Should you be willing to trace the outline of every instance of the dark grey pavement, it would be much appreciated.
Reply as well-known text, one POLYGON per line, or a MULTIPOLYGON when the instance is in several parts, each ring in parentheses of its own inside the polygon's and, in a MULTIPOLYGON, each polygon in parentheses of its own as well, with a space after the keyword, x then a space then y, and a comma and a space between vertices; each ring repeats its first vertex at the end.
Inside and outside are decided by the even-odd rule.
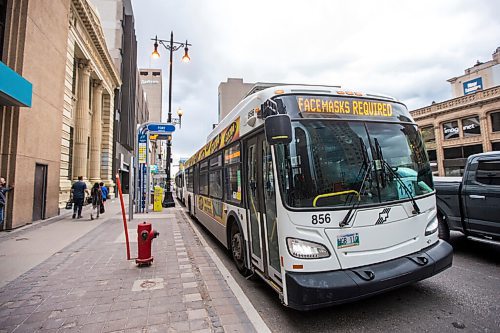
MULTIPOLYGON (((193 231, 191 225, 180 209, 176 208, 160 213, 137 216, 134 223, 129 224, 129 233, 133 241, 137 236, 136 229, 137 223, 147 219, 161 235, 153 243, 154 264, 149 267, 137 268, 134 262, 127 262, 121 217, 116 212, 103 223, 60 251, 0 289, 0 332, 217 332, 255 332, 254 327, 224 278, 193 231)), ((137 242, 132 244, 132 256, 136 255, 137 242)), ((92 223, 86 220, 74 223, 92 223)), ((60 238, 65 235, 53 235, 60 238)))

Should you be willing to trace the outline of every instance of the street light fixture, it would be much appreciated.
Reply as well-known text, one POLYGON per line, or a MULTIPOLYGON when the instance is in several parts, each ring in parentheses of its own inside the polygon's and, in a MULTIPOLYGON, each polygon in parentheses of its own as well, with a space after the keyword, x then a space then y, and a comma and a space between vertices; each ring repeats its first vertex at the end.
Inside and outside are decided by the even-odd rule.
POLYGON ((184 111, 179 107, 178 107, 177 111, 178 119, 179 128, 181 128, 181 122, 184 111))
MULTIPOLYGON (((158 59, 160 55, 157 49, 159 44, 165 47, 165 49, 169 51, 170 55, 169 72, 169 91, 168 114, 167 122, 172 123, 171 103, 172 101, 172 75, 173 53, 179 49, 184 48, 185 53, 181 60, 184 62, 190 62, 190 57, 188 53, 190 45, 186 39, 186 43, 175 42, 173 39, 173 30, 170 36, 170 40, 166 40, 158 39, 156 35, 154 39, 154 50, 152 54, 152 58, 158 59)), ((166 170, 165 169, 167 187, 162 205, 164 207, 175 207, 175 201, 174 201, 170 186, 171 152, 171 140, 167 140, 166 170)), ((179 121, 180 126, 180 118, 182 115, 182 109, 180 115, 178 109, 179 121)))

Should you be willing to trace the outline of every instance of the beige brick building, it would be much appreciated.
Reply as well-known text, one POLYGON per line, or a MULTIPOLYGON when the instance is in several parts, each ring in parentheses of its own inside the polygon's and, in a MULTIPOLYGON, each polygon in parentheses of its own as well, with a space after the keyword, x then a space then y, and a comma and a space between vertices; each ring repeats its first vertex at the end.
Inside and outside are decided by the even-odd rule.
POLYGON ((9 184, 15 184, 14 190, 8 194, 6 209, 6 220, 2 228, 11 229, 39 220, 55 216, 68 198, 72 181, 81 174, 89 181, 105 180, 111 186, 113 182, 111 160, 113 149, 113 95, 120 82, 114 63, 107 50, 97 12, 89 0, 3 0, 0 7, 0 24, 2 28, 1 59, 4 64, 33 84, 31 108, 4 105, 0 105, 0 175, 6 177, 9 184))
POLYGON ((420 126, 431 162, 439 176, 462 176, 467 157, 473 154, 495 150, 500 152, 500 47, 493 54, 493 59, 485 63, 478 63, 474 66, 465 70, 464 75, 447 80, 451 83, 454 98, 411 111, 412 116, 420 126))

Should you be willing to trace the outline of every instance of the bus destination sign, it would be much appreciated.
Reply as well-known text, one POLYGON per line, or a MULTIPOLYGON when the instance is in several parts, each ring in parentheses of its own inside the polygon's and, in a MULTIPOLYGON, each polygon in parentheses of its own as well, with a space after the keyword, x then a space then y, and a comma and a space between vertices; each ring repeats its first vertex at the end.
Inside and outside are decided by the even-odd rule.
POLYGON ((297 101, 299 112, 320 113, 326 113, 354 115, 369 117, 393 117, 393 104, 388 102, 370 100, 346 98, 330 96, 297 96, 297 101))

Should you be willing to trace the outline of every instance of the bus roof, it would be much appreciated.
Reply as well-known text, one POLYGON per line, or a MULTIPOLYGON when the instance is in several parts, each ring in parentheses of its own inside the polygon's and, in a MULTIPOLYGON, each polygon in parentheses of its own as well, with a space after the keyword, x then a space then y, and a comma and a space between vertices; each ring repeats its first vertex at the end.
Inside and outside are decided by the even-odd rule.
POLYGON ((376 100, 384 102, 393 102, 403 104, 396 99, 386 95, 369 93, 361 93, 357 91, 347 90, 334 86, 291 85, 279 85, 256 91, 239 102, 236 106, 212 131, 208 136, 206 144, 197 151, 186 163, 186 167, 192 166, 193 164, 230 145, 241 137, 250 132, 264 123, 264 119, 257 116, 261 111, 261 105, 267 100, 276 96, 287 95, 319 95, 346 98, 352 97, 357 100, 364 99, 376 100))
POLYGON ((282 84, 262 89, 264 87, 253 88, 245 98, 239 102, 227 116, 221 120, 219 124, 211 131, 207 138, 207 142, 214 138, 214 137, 238 118, 244 119, 249 111, 254 108, 263 104, 266 100, 278 95, 287 94, 321 94, 335 96, 355 96, 358 98, 367 98, 384 100, 401 103, 400 101, 388 95, 377 93, 361 93, 357 90, 343 89, 339 86, 313 85, 299 85, 295 84, 287 85, 282 84))

